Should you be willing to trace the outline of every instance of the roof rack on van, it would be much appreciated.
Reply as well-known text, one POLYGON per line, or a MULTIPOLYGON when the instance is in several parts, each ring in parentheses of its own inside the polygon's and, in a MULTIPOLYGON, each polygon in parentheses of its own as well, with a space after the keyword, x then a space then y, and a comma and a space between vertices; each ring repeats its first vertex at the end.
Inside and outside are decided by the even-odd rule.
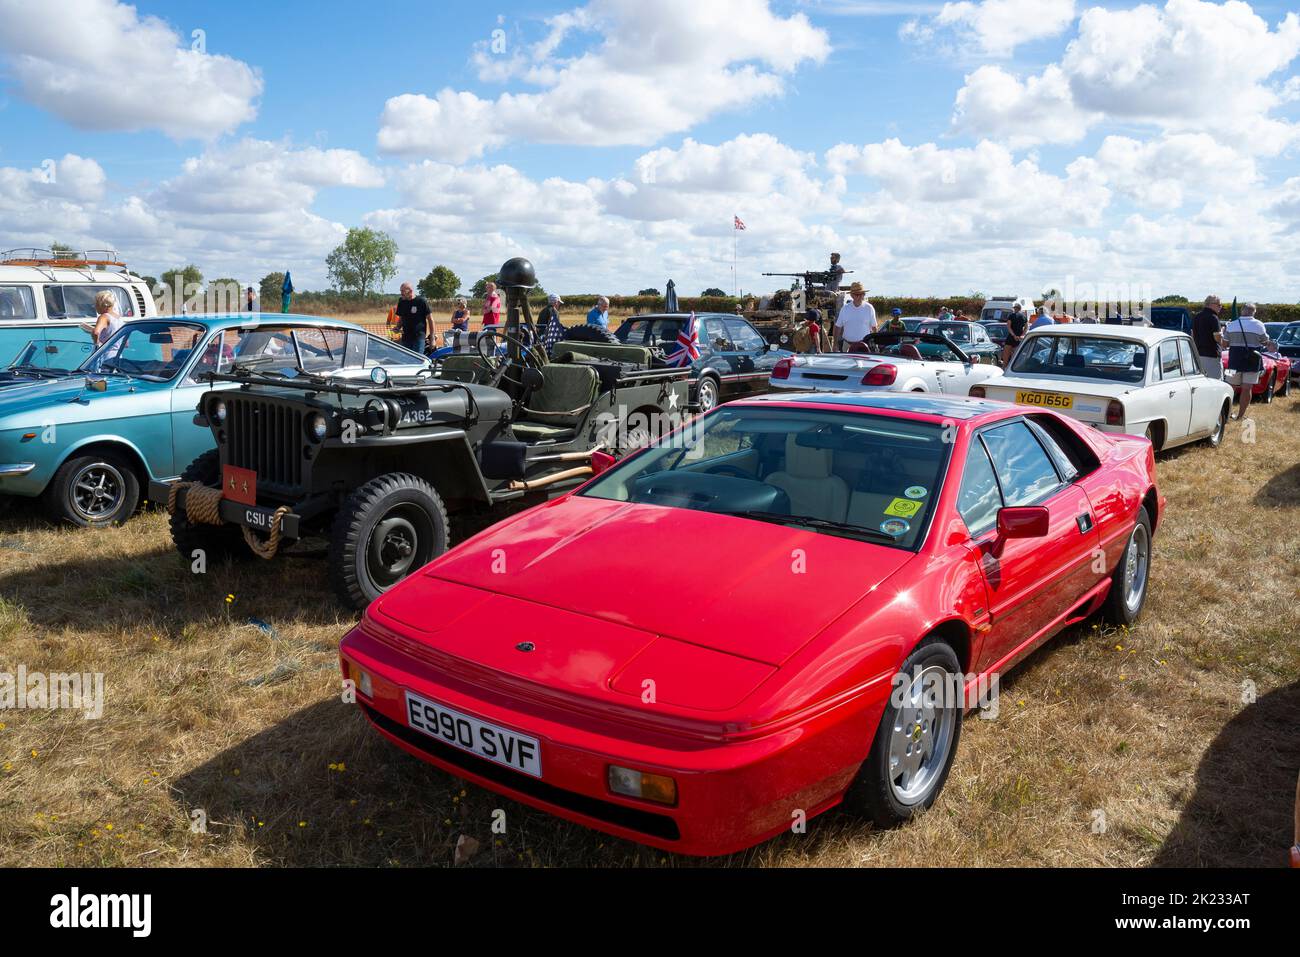
POLYGON ((49 271, 56 268, 80 270, 90 281, 95 279, 94 270, 112 270, 129 275, 133 275, 114 249, 89 249, 80 251, 34 247, 21 247, 0 252, 0 265, 32 267, 41 271, 53 282, 56 277, 49 271))

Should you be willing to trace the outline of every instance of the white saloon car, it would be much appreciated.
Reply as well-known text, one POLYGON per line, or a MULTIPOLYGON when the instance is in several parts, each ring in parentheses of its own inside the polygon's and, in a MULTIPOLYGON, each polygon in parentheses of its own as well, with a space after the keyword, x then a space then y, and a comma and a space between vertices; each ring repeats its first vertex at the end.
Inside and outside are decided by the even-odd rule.
POLYGON ((973 386, 1001 377, 1004 371, 994 365, 977 362, 944 336, 915 332, 900 333, 878 332, 865 337, 868 353, 801 354, 781 359, 770 374, 770 386, 773 390, 873 392, 878 391, 939 393, 966 396, 973 386))
POLYGON ((1018 348, 1002 378, 972 388, 971 395, 1054 409, 1102 430, 1148 437, 1157 450, 1207 438, 1213 447, 1220 443, 1231 408, 1233 390, 1224 382, 1204 376, 1192 339, 1182 331, 1147 327, 1085 324, 1048 326, 1030 332, 1018 348))

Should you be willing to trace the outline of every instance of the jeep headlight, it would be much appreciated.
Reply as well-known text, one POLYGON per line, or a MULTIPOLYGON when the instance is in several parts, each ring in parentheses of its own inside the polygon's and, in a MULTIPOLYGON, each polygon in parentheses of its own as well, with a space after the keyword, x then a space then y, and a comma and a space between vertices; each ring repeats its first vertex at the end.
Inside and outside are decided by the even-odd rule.
POLYGON ((209 414, 212 421, 219 425, 224 424, 227 414, 226 402, 219 398, 212 401, 209 408, 209 414))
POLYGON ((316 413, 309 417, 306 423, 306 427, 310 438, 317 442, 321 441, 326 437, 328 430, 328 424, 326 419, 321 413, 316 413))

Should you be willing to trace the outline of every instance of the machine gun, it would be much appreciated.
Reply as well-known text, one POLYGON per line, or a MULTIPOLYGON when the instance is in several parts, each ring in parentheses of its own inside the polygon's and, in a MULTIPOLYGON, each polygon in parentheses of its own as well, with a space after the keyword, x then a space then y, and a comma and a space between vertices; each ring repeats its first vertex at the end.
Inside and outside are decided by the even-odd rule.
MULTIPOLYGON (((765 272, 761 274, 766 277, 790 277, 802 280, 802 288, 806 290, 825 290, 834 280, 835 274, 828 270, 821 271, 808 271, 796 273, 772 272, 765 272)), ((850 275, 853 271, 848 270, 841 275, 850 275)))

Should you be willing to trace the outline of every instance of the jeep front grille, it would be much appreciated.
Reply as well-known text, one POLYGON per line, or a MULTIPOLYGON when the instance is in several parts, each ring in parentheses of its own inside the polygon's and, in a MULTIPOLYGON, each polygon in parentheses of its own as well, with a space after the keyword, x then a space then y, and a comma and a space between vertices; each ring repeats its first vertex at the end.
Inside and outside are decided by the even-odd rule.
POLYGON ((259 489, 265 486, 271 491, 297 489, 303 484, 303 465, 302 450, 305 440, 302 409, 250 397, 227 394, 226 459, 228 464, 252 470, 257 474, 259 489))

